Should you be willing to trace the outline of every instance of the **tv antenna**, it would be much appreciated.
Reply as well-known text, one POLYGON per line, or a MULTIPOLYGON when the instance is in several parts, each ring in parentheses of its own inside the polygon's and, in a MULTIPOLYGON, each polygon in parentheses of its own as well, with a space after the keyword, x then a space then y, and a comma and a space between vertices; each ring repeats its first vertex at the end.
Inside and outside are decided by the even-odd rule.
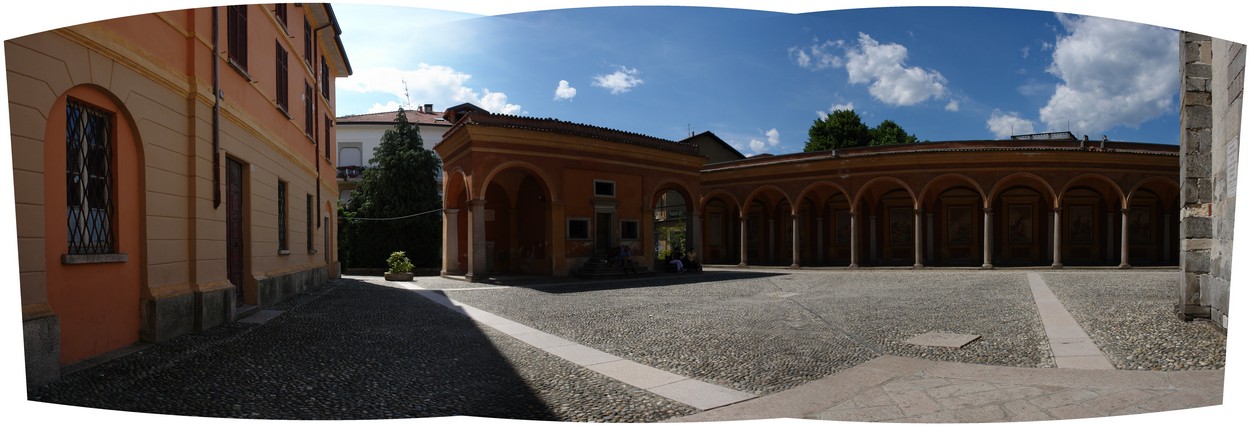
POLYGON ((401 82, 403 86, 404 90, 405 100, 406 101, 404 106, 407 108, 411 108, 412 105, 407 84, 405 79, 401 77, 401 82))

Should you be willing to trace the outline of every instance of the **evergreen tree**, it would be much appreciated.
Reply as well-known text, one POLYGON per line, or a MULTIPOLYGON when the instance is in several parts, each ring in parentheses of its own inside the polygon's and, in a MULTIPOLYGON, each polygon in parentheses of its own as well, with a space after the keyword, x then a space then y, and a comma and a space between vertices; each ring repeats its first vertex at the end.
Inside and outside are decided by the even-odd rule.
POLYGON ((863 146, 867 145, 871 141, 869 129, 854 110, 836 110, 823 119, 817 119, 809 129, 809 139, 805 145, 804 151, 809 152, 863 146))
POLYGON ((432 151, 425 149, 417 124, 408 122, 404 109, 399 108, 394 127, 386 131, 369 162, 371 166, 364 171, 346 209, 348 216, 362 219, 375 218, 403 218, 394 220, 356 220, 340 231, 349 233, 348 240, 351 267, 382 267, 391 252, 405 251, 414 264, 421 267, 435 266, 441 263, 441 214, 427 213, 440 209, 442 202, 438 193, 437 175, 441 167, 440 161, 432 151))

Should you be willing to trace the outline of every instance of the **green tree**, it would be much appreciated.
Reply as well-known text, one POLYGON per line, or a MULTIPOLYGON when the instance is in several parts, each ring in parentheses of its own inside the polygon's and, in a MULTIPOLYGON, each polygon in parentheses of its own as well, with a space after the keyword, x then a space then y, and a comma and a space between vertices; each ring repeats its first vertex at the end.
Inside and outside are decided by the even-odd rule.
POLYGON ((351 266, 360 267, 382 267, 391 252, 405 251, 416 266, 427 267, 440 265, 441 233, 441 215, 432 212, 442 208, 436 178, 441 167, 439 159, 432 151, 425 149, 417 124, 408 121, 404 110, 399 108, 394 127, 386 131, 383 136, 349 201, 345 216, 358 218, 339 231, 347 232, 351 266), (374 218, 400 218, 392 220, 367 220, 374 218))
POLYGON ((900 126, 891 120, 886 119, 870 131, 871 137, 870 145, 887 145, 909 143, 917 143, 918 139, 913 135, 908 133, 900 126))
POLYGON ((817 119, 809 129, 809 139, 805 145, 804 150, 806 152, 865 146, 871 141, 869 128, 863 122, 854 110, 836 110, 822 119, 817 119))

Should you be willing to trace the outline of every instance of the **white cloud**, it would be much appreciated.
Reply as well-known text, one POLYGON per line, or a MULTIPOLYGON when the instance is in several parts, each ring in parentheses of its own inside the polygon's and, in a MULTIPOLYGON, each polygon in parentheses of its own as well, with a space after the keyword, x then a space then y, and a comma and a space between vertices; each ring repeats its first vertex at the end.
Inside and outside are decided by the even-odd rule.
POLYGON ((947 111, 954 112, 958 112, 959 110, 960 105, 958 101, 954 99, 951 99, 944 108, 947 111))
POLYGON ((870 84, 869 92, 877 99, 889 105, 898 106, 914 105, 930 98, 941 98, 946 92, 946 79, 939 72, 915 67, 904 67, 907 56, 907 48, 898 44, 881 44, 866 34, 860 32, 859 47, 847 52, 845 66, 848 72, 849 82, 856 84, 870 84))
POLYGON ((569 85, 568 81, 564 80, 559 80, 558 86, 555 90, 555 95, 554 100, 567 100, 571 99, 576 96, 577 90, 569 85))
POLYGON ((1040 111, 1040 119, 1050 129, 1067 129, 1088 134, 1099 134, 1118 126, 1135 127, 1143 122, 1160 116, 1172 110, 1179 89, 1176 32, 1168 29, 1121 21, 1092 17, 1078 17, 1059 15, 1060 20, 1068 34, 1060 36, 1054 46, 1052 62, 1047 71, 1062 80, 1047 104, 1040 111))
POLYGON ((766 134, 767 140, 769 146, 775 147, 780 143, 779 132, 775 127, 764 133, 766 134))
POLYGON ((1009 112, 1005 113, 995 108, 987 122, 987 127, 998 139, 1005 139, 1013 135, 1026 134, 1035 133, 1034 126, 1032 121, 1020 117, 1018 113, 1014 112, 1009 112))
POLYGON ((352 76, 340 79, 336 83, 337 90, 364 93, 379 93, 393 95, 395 100, 382 104, 375 104, 371 110, 392 104, 397 106, 406 103, 410 98, 413 104, 433 103, 437 106, 448 107, 468 102, 493 112, 505 114, 515 114, 522 110, 520 105, 508 103, 506 94, 502 92, 493 92, 485 88, 478 90, 464 85, 473 77, 469 74, 457 71, 449 67, 421 63, 416 70, 403 70, 392 67, 367 68, 355 70, 352 76))
POLYGON ((799 66, 813 70, 818 70, 830 68, 837 68, 843 66, 844 61, 833 49, 843 46, 842 40, 835 41, 829 40, 820 43, 818 39, 814 39, 812 45, 806 48, 792 47, 788 49, 789 56, 794 59, 799 66))
POLYGON ((593 86, 609 89, 613 95, 629 92, 633 88, 644 83, 637 77, 639 73, 637 69, 632 68, 628 68, 621 66, 617 71, 611 74, 601 75, 594 76, 593 86))
POLYGON ((756 154, 758 154, 766 152, 769 146, 764 142, 757 139, 752 139, 749 144, 752 151, 756 154))
MULTIPOLYGON (((403 105, 399 102, 395 101, 390 101, 384 104, 375 103, 365 112, 369 113, 388 112, 393 112, 398 110, 403 105)), ((412 109, 412 108, 405 106, 405 109, 412 109)))
POLYGON ((848 103, 835 104, 831 105, 828 111, 817 111, 818 117, 823 120, 827 118, 829 114, 835 111, 840 110, 854 110, 855 108, 853 102, 846 102, 848 103))
POLYGON ((1023 58, 1027 59, 1030 53, 1031 48, 1030 46, 1026 46, 1021 49, 1022 57, 1023 58))

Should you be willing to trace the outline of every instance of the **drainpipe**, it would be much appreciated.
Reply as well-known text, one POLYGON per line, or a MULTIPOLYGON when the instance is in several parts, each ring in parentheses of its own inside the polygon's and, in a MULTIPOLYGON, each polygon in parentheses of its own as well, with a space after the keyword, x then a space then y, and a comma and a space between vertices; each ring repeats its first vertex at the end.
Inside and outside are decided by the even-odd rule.
MULTIPOLYGON (((320 210, 321 200, 321 189, 320 185, 321 173, 320 175, 321 150, 319 142, 315 144, 314 160, 316 167, 316 180, 315 187, 317 188, 316 199, 317 210, 320 210)), ((314 45, 317 37, 317 33, 326 28, 332 26, 333 20, 313 30, 313 35, 314 45)), ((313 60, 313 66, 314 76, 320 70, 318 61, 313 60)), ((312 90, 315 94, 320 92, 320 84, 312 90)), ((314 117, 314 129, 316 126, 320 117, 314 117)), ((317 228, 321 228, 321 221, 317 220, 317 228)), ((313 52, 315 57, 317 52, 314 46, 313 52)), ((327 128, 325 133, 328 139, 329 135, 327 128)), ((322 75, 321 78, 324 79, 328 77, 322 75)), ((315 142, 320 138, 314 137, 315 142)), ((317 102, 314 97, 314 106, 317 102)), ((330 250, 327 246, 325 250, 330 250)), ((325 143, 330 144, 329 140, 325 143)), ((326 94, 328 99, 328 92, 326 94)))
POLYGON ((220 105, 221 93, 219 76, 220 72, 219 41, 219 19, 217 7, 212 7, 212 57, 213 61, 212 74, 214 98, 212 117, 212 151, 213 171, 212 175, 213 181, 213 208, 218 209, 221 203, 221 177, 220 172, 221 168, 220 149, 220 105))

